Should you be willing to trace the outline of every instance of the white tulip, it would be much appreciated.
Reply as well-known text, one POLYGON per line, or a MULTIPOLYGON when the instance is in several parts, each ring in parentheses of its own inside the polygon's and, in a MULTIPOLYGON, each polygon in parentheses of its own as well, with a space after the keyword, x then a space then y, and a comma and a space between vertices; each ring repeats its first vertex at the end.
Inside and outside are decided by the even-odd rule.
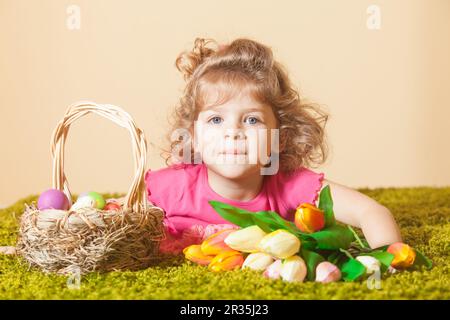
POLYGON ((281 277, 284 281, 291 282, 303 282, 307 274, 307 269, 306 265, 304 261, 301 257, 295 255, 283 260, 281 269, 280 273, 281 277))
POLYGON ((269 255, 265 253, 259 252, 255 253, 252 253, 248 255, 244 262, 241 269, 248 268, 259 271, 263 271, 274 262, 274 259, 269 255))
POLYGON ((261 240, 266 234, 259 226, 255 225, 248 227, 235 231, 231 233, 226 237, 224 241, 230 248, 243 252, 249 253, 258 252, 257 246, 261 240))
POLYGON ((380 269, 381 265, 379 261, 375 258, 371 256, 359 256, 355 258, 366 267, 366 272, 367 274, 371 274, 376 271, 380 269))

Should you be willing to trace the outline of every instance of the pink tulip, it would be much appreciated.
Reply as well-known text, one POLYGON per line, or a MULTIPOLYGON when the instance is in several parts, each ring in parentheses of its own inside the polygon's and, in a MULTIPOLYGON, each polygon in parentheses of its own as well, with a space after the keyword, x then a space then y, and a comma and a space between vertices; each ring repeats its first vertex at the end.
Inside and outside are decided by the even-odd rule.
POLYGON ((266 278, 272 279, 276 280, 280 278, 280 274, 282 265, 282 261, 283 260, 279 259, 277 260, 267 267, 263 274, 266 278))
POLYGON ((318 282, 326 283, 333 282, 337 281, 341 279, 341 273, 338 267, 331 263, 326 261, 319 263, 316 268, 316 277, 315 281, 318 282))

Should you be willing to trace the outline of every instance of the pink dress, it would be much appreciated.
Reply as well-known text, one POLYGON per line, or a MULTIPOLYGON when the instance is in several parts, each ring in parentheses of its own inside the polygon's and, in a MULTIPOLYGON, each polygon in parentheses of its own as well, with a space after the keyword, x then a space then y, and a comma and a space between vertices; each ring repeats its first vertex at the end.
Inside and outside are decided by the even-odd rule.
POLYGON ((148 170, 145 176, 145 180, 148 200, 153 204, 163 209, 165 213, 164 222, 167 238, 161 243, 160 250, 164 252, 178 253, 185 247, 191 244, 200 243, 209 235, 225 228, 238 228, 221 217, 207 201, 214 200, 226 203, 252 212, 268 210, 278 212, 285 220, 294 221, 295 210, 302 203, 316 204, 319 190, 321 189, 324 173, 317 173, 306 168, 301 168, 288 175, 281 171, 274 175, 265 175, 262 189, 254 199, 247 201, 238 201, 225 198, 218 194, 209 186, 207 166, 203 163, 200 164, 177 164, 154 171, 148 170))

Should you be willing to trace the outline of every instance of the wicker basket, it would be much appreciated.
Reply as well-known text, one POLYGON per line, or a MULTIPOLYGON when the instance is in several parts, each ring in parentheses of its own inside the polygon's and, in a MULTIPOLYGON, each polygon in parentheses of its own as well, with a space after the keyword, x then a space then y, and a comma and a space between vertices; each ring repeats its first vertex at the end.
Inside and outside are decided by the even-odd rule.
POLYGON ((53 163, 53 188, 63 191, 72 206, 72 200, 64 170, 64 145, 70 125, 76 120, 89 113, 94 113, 111 120, 129 131, 132 139, 136 173, 120 211, 105 211, 92 208, 83 208, 75 211, 53 210, 39 211, 35 203, 25 205, 25 210, 21 218, 17 248, 17 252, 32 266, 37 266, 45 272, 54 272, 62 274, 77 272, 82 274, 94 271, 135 270, 146 268, 157 259, 159 243, 164 237, 163 218, 163 210, 147 202, 144 179, 147 147, 143 131, 137 128, 135 123, 128 113, 113 105, 97 104, 90 102, 79 102, 69 107, 64 117, 59 123, 53 133, 51 144, 53 163))

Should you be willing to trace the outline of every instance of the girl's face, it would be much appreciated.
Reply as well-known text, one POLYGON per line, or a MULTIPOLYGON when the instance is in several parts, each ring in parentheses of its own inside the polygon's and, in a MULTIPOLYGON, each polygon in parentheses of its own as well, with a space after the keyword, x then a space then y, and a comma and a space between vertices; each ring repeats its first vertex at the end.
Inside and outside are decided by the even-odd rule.
POLYGON ((205 97, 205 106, 199 113, 195 126, 194 138, 196 151, 200 152, 204 163, 216 173, 231 179, 239 179, 259 172, 260 168, 269 162, 272 147, 271 140, 277 128, 277 120, 270 106, 265 105, 255 100, 245 90, 221 105, 210 106, 215 100, 205 97))

